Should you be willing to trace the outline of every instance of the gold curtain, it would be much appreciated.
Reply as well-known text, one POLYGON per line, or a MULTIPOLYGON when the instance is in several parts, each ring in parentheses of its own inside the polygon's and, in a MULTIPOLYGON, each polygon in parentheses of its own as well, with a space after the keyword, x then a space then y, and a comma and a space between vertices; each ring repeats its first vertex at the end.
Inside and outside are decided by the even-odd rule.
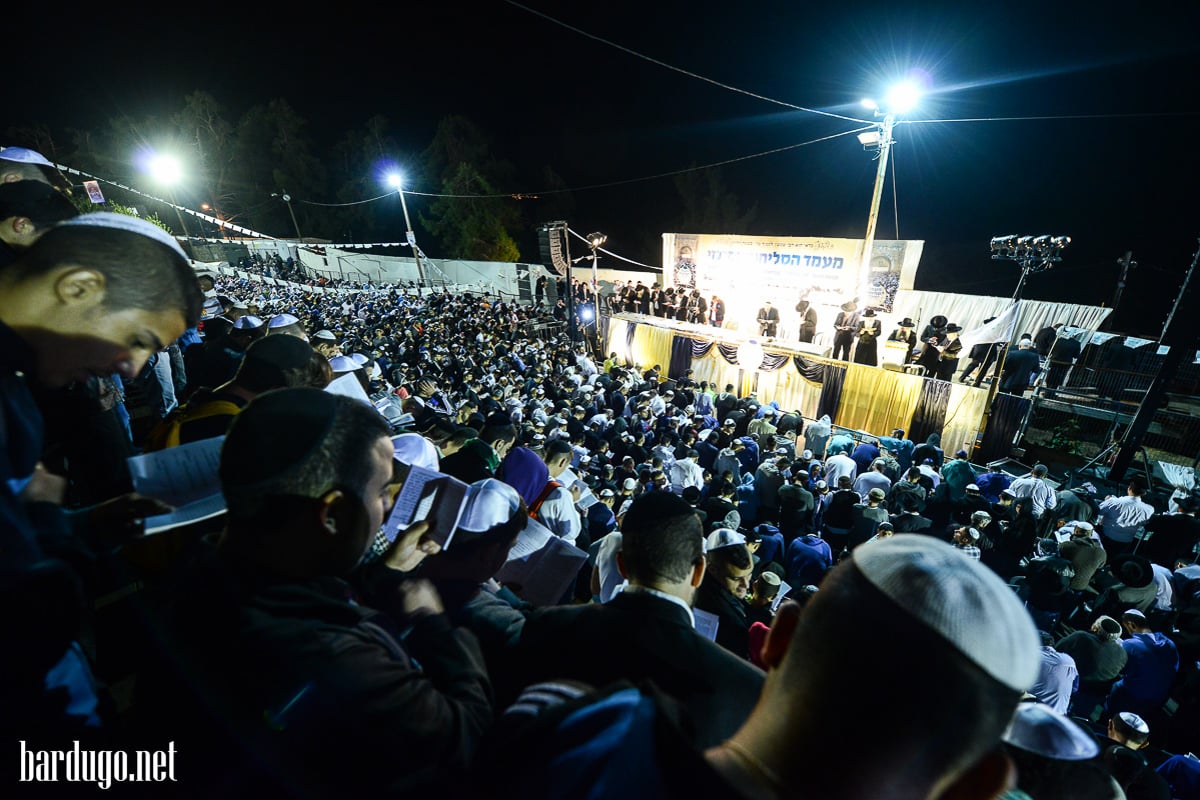
POLYGON ((989 390, 961 384, 953 384, 942 430, 942 445, 948 454, 961 448, 973 453, 982 418, 987 408, 989 390))
POLYGON ((665 378, 670 361, 671 351, 671 342, 675 332, 669 329, 643 324, 637 326, 634 336, 631 349, 634 363, 641 366, 643 370, 658 364, 661 368, 660 375, 665 378))
POLYGON ((790 359, 783 367, 776 371, 759 373, 758 396, 765 404, 775 400, 783 411, 797 411, 803 416, 811 418, 815 417, 821 392, 821 384, 806 379, 797 371, 794 363, 790 359))
POLYGON ((883 435, 889 434, 895 428, 908 429, 920 395, 923 379, 919 377, 857 364, 846 364, 846 375, 837 412, 834 421, 841 426, 883 435))

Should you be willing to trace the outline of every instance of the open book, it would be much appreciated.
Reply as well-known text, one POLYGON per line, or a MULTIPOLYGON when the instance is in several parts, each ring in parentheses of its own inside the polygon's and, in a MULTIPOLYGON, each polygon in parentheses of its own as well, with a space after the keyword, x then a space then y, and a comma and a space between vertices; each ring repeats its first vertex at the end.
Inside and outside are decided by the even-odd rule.
POLYGON ((579 485, 581 493, 576 505, 585 511, 599 501, 599 500, 588 485, 568 466, 556 479, 567 489, 571 490, 573 486, 579 485))
POLYGON ((225 437, 219 436, 127 458, 134 488, 139 494, 159 500, 175 507, 172 513, 146 518, 144 529, 146 535, 157 533, 217 516, 227 510, 219 478, 220 451, 225 437))
POLYGON ((383 530, 388 541, 394 541, 401 531, 410 527, 415 523, 426 520, 430 521, 430 531, 427 535, 444 549, 448 548, 466 505, 468 485, 452 476, 418 466, 397 462, 396 470, 403 483, 383 530))
POLYGON ((506 562, 495 576, 496 580, 507 585, 521 598, 536 606, 546 606, 558 604, 577 577, 588 556, 587 552, 572 545, 554 534, 538 521, 531 518, 511 549, 506 562))

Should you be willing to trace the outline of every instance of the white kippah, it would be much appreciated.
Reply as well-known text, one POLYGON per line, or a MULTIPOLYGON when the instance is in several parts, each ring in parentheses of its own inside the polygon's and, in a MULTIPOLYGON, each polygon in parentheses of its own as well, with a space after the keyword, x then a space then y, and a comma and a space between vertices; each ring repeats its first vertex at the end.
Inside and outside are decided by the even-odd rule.
POLYGON ((438 454, 436 446, 430 440, 418 433, 402 433, 392 438, 395 460, 408 465, 415 466, 434 471, 440 471, 438 454))
POLYGON ((167 246, 186 262, 190 260, 174 237, 158 226, 134 216, 110 212, 94 212, 80 215, 59 223, 56 227, 96 227, 120 230, 145 236, 167 246))
POLYGON ((1008 727, 1002 736, 1003 741, 1009 745, 1049 759, 1068 761, 1082 761, 1092 759, 1099 755, 1100 749, 1096 740, 1078 724, 1041 702, 1024 702, 1019 704, 1008 727))
POLYGON ((501 481, 494 478, 487 478, 470 484, 467 490, 465 507, 457 527, 468 532, 482 533, 511 519, 520 506, 520 496, 516 489, 501 481))
POLYGON ((334 356, 328 360, 334 374, 341 374, 348 373, 361 368, 359 364, 352 359, 346 356, 334 356))
POLYGON ((899 534, 860 545, 852 554, 852 561, 867 580, 918 621, 941 636, 960 652, 993 678, 1018 691, 1023 691, 1033 684, 1039 673, 1041 641, 1030 615, 1010 588, 990 569, 974 559, 966 558, 951 545, 921 534, 899 534))

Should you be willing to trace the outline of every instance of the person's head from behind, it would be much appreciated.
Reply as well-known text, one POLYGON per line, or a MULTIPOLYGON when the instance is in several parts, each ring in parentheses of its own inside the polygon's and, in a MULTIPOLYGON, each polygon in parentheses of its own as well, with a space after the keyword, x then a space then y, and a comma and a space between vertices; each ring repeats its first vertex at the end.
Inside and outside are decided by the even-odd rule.
POLYGON ((853 479, 849 476, 843 475, 838 478, 837 490, 851 490, 853 487, 853 479))
POLYGON ((621 523, 622 543, 617 558, 619 570, 632 584, 671 592, 689 600, 703 578, 705 567, 701 521, 694 508, 680 497, 667 492, 650 492, 637 497, 626 512, 621 523))
POLYGON ((758 752, 806 753, 803 763, 783 756, 767 765, 783 772, 780 779, 806 797, 995 797, 1005 789, 1012 767, 999 742, 1021 695, 1038 677, 1040 641, 1034 624, 1019 600, 995 573, 941 541, 917 534, 901 534, 862 545, 825 575, 819 591, 802 610, 791 602, 781 605, 762 652, 769 669, 761 703, 735 739, 747 747, 773 741, 773 749, 758 752), (886 664, 888 680, 866 681, 847 664, 886 664))
POLYGON ((227 529, 220 546, 272 573, 292 578, 345 574, 361 561, 390 508, 394 450, 386 420, 372 407, 360 401, 311 388, 270 390, 256 397, 236 416, 222 448, 219 472, 227 507, 227 529))
POLYGON ((54 164, 41 153, 27 148, 10 146, 0 149, 0 183, 8 183, 26 181, 37 181, 52 187, 65 195, 71 195, 72 184, 54 164))
POLYGON ((561 438, 548 442, 545 448, 543 456, 551 478, 556 478, 560 475, 570 466, 574 453, 570 443, 561 438))
POLYGON ((1048 469, 1046 465, 1040 463, 1035 465, 1032 471, 1033 476, 1037 478, 1045 478, 1048 474, 1048 469))
POLYGON ((24 251, 53 226, 65 220, 75 217, 79 213, 67 197, 46 183, 35 180, 23 180, 5 183, 0 182, 0 241, 16 252, 24 251))
POLYGON ((1150 729, 1146 722, 1138 715, 1132 712, 1126 711, 1112 715, 1109 720, 1108 727, 1108 737, 1134 750, 1141 749, 1147 745, 1150 735, 1150 729))
POLYGON ((1091 626, 1091 630, 1097 637, 1103 641, 1114 641, 1120 639, 1123 630, 1121 624, 1115 619, 1106 615, 1102 615, 1095 620, 1091 626))
POLYGON ((510 416, 502 412, 496 411, 485 418, 484 424, 479 433, 478 437, 481 442, 490 445, 498 456, 503 458, 516 441, 517 437, 517 430, 510 416))
POLYGON ((266 337, 251 343, 235 374, 234 382, 249 392, 257 394, 273 389, 306 387, 322 389, 330 382, 333 373, 328 360, 313 350, 308 343, 295 337, 266 337))
POLYGON ((45 233, 0 274, 0 320, 15 330, 34 352, 37 382, 51 388, 96 376, 135 377, 149 358, 198 322, 203 299, 184 252, 170 235, 146 221, 120 214, 97 212, 68 219, 45 233))

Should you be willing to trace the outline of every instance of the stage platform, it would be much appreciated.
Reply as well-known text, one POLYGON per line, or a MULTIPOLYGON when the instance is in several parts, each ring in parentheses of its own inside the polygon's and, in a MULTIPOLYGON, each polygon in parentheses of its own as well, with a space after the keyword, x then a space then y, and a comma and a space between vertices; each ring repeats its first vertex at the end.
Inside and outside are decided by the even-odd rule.
MULTIPOLYGON (((679 322, 646 315, 623 313, 611 316, 606 354, 615 352, 622 359, 646 369, 658 364, 662 376, 679 379, 689 367, 696 382, 707 381, 718 393, 730 384, 742 398, 754 392, 760 403, 776 402, 784 412, 794 412, 811 421, 827 413, 838 426, 888 436, 894 428, 903 429, 913 441, 922 442, 931 433, 941 433, 943 449, 950 453, 962 447, 973 453, 982 426, 989 395, 988 389, 937 380, 901 371, 898 363, 880 368, 831 359, 829 347, 791 340, 763 339, 745 332, 679 322), (760 359, 754 364, 741 363, 746 359, 760 359)), ((879 348, 881 357, 885 357, 885 347, 879 348)))

